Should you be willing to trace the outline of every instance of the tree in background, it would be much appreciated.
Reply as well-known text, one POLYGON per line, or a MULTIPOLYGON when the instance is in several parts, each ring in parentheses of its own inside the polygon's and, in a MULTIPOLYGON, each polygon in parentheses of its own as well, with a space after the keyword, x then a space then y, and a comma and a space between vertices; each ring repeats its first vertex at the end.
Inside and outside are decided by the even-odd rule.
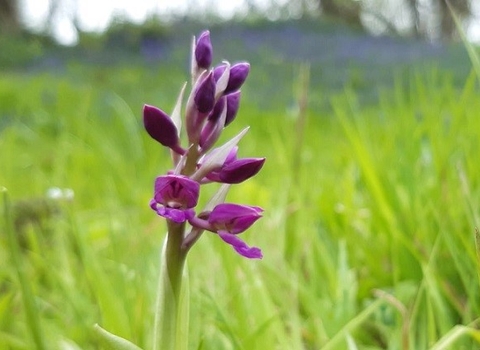
POLYGON ((19 33, 20 29, 20 25, 19 12, 17 0, 0 0, 0 34, 15 34, 19 33))
MULTIPOLYGON (((441 37, 445 39, 451 39, 455 37, 457 33, 456 27, 451 13, 449 8, 447 4, 447 0, 436 0, 439 5, 440 29, 441 37)), ((460 17, 461 20, 467 18, 472 15, 471 8, 471 0, 448 0, 451 6, 456 15, 460 17)))
MULTIPOLYGON (((458 32, 449 8, 448 3, 463 24, 472 18, 472 0, 305 0, 243 0, 249 15, 257 18, 282 19, 299 18, 305 16, 328 17, 371 32, 391 34, 407 35, 434 40, 451 40, 458 37, 458 32)), ((46 35, 53 36, 55 24, 61 18, 69 20, 79 36, 82 32, 78 12, 78 0, 47 0, 47 15, 41 31, 46 35)), ((21 13, 18 0, 0 0, 0 33, 12 34, 21 32, 22 26, 20 18, 21 13)), ((199 19, 199 14, 197 10, 188 10, 181 18, 199 19)), ((211 0, 204 12, 214 11, 215 6, 211 6, 216 0, 211 0)), ((196 0, 189 0, 193 6, 187 8, 198 9, 196 0)))
POLYGON ((417 37, 432 39, 450 40, 455 38, 458 33, 448 3, 463 23, 472 16, 471 5, 471 0, 398 0, 394 1, 374 0, 318 0, 320 14, 338 19, 351 25, 368 29, 376 29, 374 27, 382 27, 384 32, 399 34, 411 34, 417 37))
POLYGON ((360 1, 350 0, 320 0, 319 8, 323 15, 340 20, 347 23, 347 24, 362 28, 363 26, 361 19, 362 4, 360 1))

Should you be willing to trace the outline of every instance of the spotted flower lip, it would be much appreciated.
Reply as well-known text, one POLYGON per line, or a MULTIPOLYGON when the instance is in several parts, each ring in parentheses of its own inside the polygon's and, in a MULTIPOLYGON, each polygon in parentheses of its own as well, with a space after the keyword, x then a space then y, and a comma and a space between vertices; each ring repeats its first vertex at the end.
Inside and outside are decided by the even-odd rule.
POLYGON ((177 175, 171 174, 157 177, 155 182, 154 197, 150 203, 151 208, 157 212, 157 214, 178 223, 184 222, 192 217, 195 214, 193 208, 197 205, 200 185, 196 182, 183 175, 177 175))

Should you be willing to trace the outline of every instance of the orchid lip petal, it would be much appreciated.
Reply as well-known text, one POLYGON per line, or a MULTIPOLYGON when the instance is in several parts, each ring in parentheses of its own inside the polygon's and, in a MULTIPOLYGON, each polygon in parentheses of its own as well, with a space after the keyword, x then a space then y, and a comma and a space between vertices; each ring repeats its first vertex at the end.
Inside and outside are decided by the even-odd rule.
POLYGON ((157 214, 170 220, 177 223, 182 223, 194 217, 195 213, 193 209, 189 209, 185 210, 171 208, 165 207, 162 206, 157 209, 157 214))
POLYGON ((260 249, 256 247, 250 247, 243 241, 237 236, 226 231, 219 231, 218 234, 221 239, 226 243, 230 245, 234 248, 236 252, 245 257, 251 259, 262 259, 263 255, 260 249))

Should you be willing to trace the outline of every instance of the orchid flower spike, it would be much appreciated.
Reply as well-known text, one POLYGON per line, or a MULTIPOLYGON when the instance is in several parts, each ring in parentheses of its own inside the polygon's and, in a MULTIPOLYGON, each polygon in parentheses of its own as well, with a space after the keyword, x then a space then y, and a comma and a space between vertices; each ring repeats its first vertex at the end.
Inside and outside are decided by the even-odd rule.
POLYGON ((256 222, 261 216, 263 209, 253 206, 225 203, 226 189, 230 185, 240 183, 256 175, 264 165, 265 158, 243 158, 237 159, 238 143, 247 132, 248 127, 219 147, 213 148, 216 142, 220 139, 223 129, 235 120, 239 109, 241 93, 240 89, 245 82, 250 72, 249 62, 241 62, 231 65, 227 60, 212 68, 213 51, 209 30, 202 32, 197 39, 192 39, 191 72, 192 87, 187 99, 182 124, 182 102, 185 86, 183 87, 171 116, 159 108, 149 105, 143 106, 143 120, 146 131, 156 141, 172 150, 173 169, 155 180, 153 198, 150 203, 151 208, 159 215, 174 223, 190 222, 193 231, 188 235, 183 232, 183 240, 187 240, 190 247, 204 230, 214 232, 241 255, 250 258, 262 258, 260 248, 250 247, 237 236, 256 222), (223 184, 214 197, 222 200, 209 203, 199 216, 195 215, 202 185, 214 182, 223 184), (180 130, 184 124, 188 140, 188 148, 182 148, 180 130))

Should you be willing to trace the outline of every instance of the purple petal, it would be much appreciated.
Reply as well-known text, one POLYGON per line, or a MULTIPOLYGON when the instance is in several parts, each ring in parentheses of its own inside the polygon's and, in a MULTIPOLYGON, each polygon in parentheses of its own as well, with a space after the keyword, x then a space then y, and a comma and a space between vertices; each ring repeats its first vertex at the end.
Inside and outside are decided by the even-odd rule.
POLYGON ((260 249, 256 247, 250 247, 243 241, 235 235, 222 230, 218 232, 219 237, 225 242, 233 247, 237 253, 247 258, 254 259, 262 259, 263 255, 260 249))
POLYGON ((250 67, 249 63, 245 62, 241 62, 234 65, 230 68, 230 76, 228 84, 226 90, 225 88, 224 94, 228 94, 237 90, 242 86, 246 79, 250 71, 250 67))
POLYGON ((180 209, 170 208, 162 206, 157 209, 157 214, 168 219, 177 223, 182 223, 192 218, 195 214, 195 212, 191 209, 184 210, 180 209))
POLYGON ((209 31, 204 31, 200 36, 196 43, 195 52, 195 59, 197 63, 198 67, 202 68, 207 69, 209 68, 212 62, 213 52, 212 45, 210 39, 210 35, 209 31))
POLYGON ((217 82, 226 70, 227 66, 226 64, 222 64, 217 66, 213 69, 213 72, 214 80, 217 82))
POLYGON ((230 152, 227 157, 224 163, 224 165, 225 165, 229 164, 237 159, 238 147, 239 146, 235 146, 230 152))
POLYGON ((209 120, 215 121, 219 119, 225 107, 226 102, 226 98, 224 97, 223 97, 219 99, 215 105, 211 113, 209 114, 208 119, 209 120))
POLYGON ((217 102, 216 106, 220 105, 220 107, 215 107, 211 115, 202 129, 199 144, 202 149, 202 153, 208 150, 215 144, 224 128, 226 115, 225 102, 225 98, 223 97, 217 102), (218 112, 218 116, 214 114, 218 112))
POLYGON ((153 106, 148 105, 144 105, 143 112, 143 119, 145 128, 149 135, 154 139, 166 147, 173 148, 177 146, 179 142, 178 131, 170 117, 164 112, 160 109, 153 106))
POLYGON ((238 92, 231 93, 226 96, 227 102, 227 113, 226 117, 225 126, 229 125, 235 118, 239 108, 241 93, 240 91, 236 91, 238 92))
POLYGON ((215 82, 212 71, 199 85, 194 97, 194 102, 199 112, 204 113, 209 113, 213 109, 215 101, 215 82))
POLYGON ((237 184, 242 182, 254 176, 260 171, 264 164, 266 158, 243 158, 230 163, 221 168, 219 172, 219 177, 221 182, 231 184, 237 184))
POLYGON ((215 207, 210 214, 208 220, 211 225, 222 230, 226 228, 231 234, 238 234, 248 229, 256 221, 261 217, 262 209, 258 207, 227 203, 222 203, 215 206, 215 207))
MULTIPOLYGON (((227 157, 225 161, 223 166, 225 166, 233 162, 237 159, 238 146, 235 146, 230 152, 227 157)), ((221 169, 216 169, 207 174, 206 178, 211 181, 217 182, 221 182, 221 180, 219 176, 221 169)), ((214 151, 213 149, 212 154, 214 151)))
POLYGON ((174 206, 170 203, 175 203, 177 207, 191 208, 195 207, 197 204, 199 193, 199 184, 187 177, 182 175, 165 175, 157 177, 155 184, 155 194, 154 199, 160 204, 167 206, 174 206))
POLYGON ((149 203, 150 208, 154 210, 155 211, 157 211, 157 204, 158 204, 156 200, 155 199, 151 199, 149 203))

